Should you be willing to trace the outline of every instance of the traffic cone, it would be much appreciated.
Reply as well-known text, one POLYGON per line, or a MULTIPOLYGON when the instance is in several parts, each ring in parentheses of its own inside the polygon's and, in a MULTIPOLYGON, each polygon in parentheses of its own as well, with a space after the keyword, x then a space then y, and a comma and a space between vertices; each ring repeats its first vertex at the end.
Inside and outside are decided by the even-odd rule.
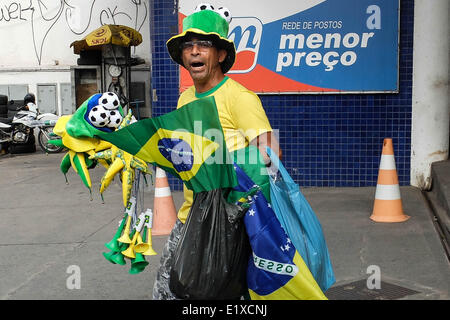
POLYGON ((403 222, 410 218, 410 217, 404 214, 403 211, 399 185, 395 162, 394 152, 392 140, 391 138, 386 138, 383 142, 382 156, 381 157, 377 184, 373 212, 370 217, 373 221, 380 222, 403 222))
POLYGON ((153 222, 152 235, 169 235, 175 223, 177 218, 177 214, 168 181, 165 171, 157 166, 156 170, 155 193, 153 215, 154 213, 153 222))

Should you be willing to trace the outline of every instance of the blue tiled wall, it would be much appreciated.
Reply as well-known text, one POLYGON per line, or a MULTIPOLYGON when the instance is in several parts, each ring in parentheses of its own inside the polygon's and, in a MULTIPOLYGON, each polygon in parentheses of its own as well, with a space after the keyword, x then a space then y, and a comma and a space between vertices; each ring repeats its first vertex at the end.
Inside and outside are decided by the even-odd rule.
MULTIPOLYGON (((383 139, 388 137, 393 139, 397 171, 401 185, 409 185, 410 175, 412 66, 414 1, 410 0, 400 0, 400 25, 399 94, 393 94, 289 95, 259 95, 273 128, 279 130, 284 164, 295 181, 301 186, 330 186, 341 187, 376 186, 383 139)), ((156 89, 157 100, 152 103, 153 116, 158 116, 173 110, 176 106, 178 95, 179 73, 177 65, 169 58, 165 44, 170 36, 177 33, 177 3, 172 0, 152 1, 152 88, 156 89)), ((182 185, 173 177, 170 181, 173 188, 180 189, 182 185)))

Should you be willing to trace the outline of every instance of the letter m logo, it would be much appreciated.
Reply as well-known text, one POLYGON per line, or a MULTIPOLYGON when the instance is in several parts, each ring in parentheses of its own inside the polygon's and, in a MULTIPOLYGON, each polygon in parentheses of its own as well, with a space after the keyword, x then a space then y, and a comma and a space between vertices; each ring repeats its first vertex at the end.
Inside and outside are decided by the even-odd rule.
POLYGON ((230 24, 230 31, 228 36, 229 40, 233 40, 236 48, 236 62, 228 73, 248 73, 256 66, 261 40, 263 25, 259 19, 255 17, 233 17, 233 18, 230 24))

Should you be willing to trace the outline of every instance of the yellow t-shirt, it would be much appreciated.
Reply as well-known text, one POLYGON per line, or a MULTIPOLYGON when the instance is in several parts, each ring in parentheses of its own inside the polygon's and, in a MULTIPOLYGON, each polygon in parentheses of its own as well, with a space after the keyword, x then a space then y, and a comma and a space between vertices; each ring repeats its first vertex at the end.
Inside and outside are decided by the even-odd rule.
MULTIPOLYGON (((214 96, 218 112, 219 118, 224 134, 227 149, 231 152, 248 146, 251 141, 258 136, 264 133, 272 131, 269 121, 263 108, 259 97, 254 93, 232 79, 226 77, 217 86, 206 92, 197 94, 193 85, 182 93, 178 101, 177 109, 199 98, 210 96, 214 96)), ((184 186, 184 197, 185 201, 178 212, 178 217, 184 224, 193 201, 193 192, 184 186)))

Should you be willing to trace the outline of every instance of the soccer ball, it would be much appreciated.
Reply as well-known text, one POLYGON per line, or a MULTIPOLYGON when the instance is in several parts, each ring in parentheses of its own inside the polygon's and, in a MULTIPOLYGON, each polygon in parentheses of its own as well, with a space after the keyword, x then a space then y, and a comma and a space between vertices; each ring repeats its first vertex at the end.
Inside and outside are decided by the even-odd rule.
POLYGON ((194 12, 197 12, 205 10, 209 10, 214 11, 214 7, 211 4, 207 3, 201 3, 199 4, 195 7, 194 12))
POLYGON ((105 127, 109 122, 110 121, 109 116, 109 110, 106 110, 103 106, 99 105, 93 107, 90 111, 88 115, 89 121, 96 127, 105 127))
POLYGON ((123 118, 118 110, 110 110, 110 118, 109 116, 110 121, 107 125, 107 127, 112 128, 118 128, 121 123, 123 118))
POLYGON ((228 24, 231 22, 232 18, 230 11, 225 7, 220 7, 215 11, 218 13, 226 20, 228 24))
POLYGON ((106 109, 111 110, 116 109, 119 107, 120 103, 120 101, 118 97, 115 93, 111 92, 106 92, 102 94, 98 101, 98 104, 106 109))

